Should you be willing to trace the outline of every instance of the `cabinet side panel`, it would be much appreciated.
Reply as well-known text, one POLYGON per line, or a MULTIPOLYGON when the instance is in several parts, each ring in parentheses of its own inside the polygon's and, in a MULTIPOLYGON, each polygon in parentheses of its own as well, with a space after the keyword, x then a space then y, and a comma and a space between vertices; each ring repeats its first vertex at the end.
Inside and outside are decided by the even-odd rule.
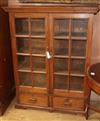
POLYGON ((12 67, 12 58, 11 51, 10 40, 9 25, 9 21, 7 12, 6 14, 0 7, 0 99, 1 103, 0 110, 0 115, 2 115, 10 102, 13 97, 14 91, 14 81, 12 67))

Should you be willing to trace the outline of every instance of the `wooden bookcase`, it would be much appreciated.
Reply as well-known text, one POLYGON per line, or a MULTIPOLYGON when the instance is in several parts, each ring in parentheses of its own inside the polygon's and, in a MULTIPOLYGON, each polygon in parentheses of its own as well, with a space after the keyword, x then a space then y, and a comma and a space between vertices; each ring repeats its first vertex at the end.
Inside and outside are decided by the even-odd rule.
POLYGON ((8 106, 12 100, 15 94, 14 95, 15 91, 13 71, 12 62, 11 47, 10 35, 9 24, 9 18, 8 13, 5 12, 1 7, 5 5, 7 6, 7 0, 0 0, 0 116, 3 115, 8 106))
POLYGON ((13 61, 14 71, 16 83, 16 107, 20 107, 24 108, 31 107, 48 109, 52 111, 54 110, 74 112, 75 113, 85 113, 86 109, 85 108, 86 93, 87 89, 86 82, 87 82, 86 75, 86 70, 90 63, 90 56, 92 33, 92 29, 93 19, 94 13, 97 13, 98 9, 98 4, 48 4, 34 5, 30 6, 13 6, 4 9, 9 12, 10 21, 10 25, 12 40, 12 45, 13 61))

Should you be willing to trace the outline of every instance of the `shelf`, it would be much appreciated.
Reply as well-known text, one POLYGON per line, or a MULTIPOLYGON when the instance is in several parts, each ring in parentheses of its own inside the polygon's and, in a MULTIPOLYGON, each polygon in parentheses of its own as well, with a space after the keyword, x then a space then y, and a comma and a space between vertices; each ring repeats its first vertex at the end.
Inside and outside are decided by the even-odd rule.
POLYGON ((39 57, 46 57, 46 55, 40 54, 32 54, 32 56, 39 57))
POLYGON ((86 57, 78 56, 71 56, 71 59, 86 59, 86 57))
POLYGON ((70 76, 82 77, 86 77, 85 76, 84 74, 70 74, 70 76))
POLYGON ((46 72, 44 71, 35 71, 27 70, 19 69, 16 71, 21 72, 27 72, 32 73, 30 72, 35 73, 46 74, 46 72))
POLYGON ((33 71, 29 70, 18 69, 17 71, 20 72, 27 72, 31 73, 33 71))
MULTIPOLYGON (((54 36, 54 39, 59 39, 57 40, 61 39, 64 39, 69 40, 70 39, 69 36, 61 36, 57 35, 59 36, 54 36)), ((71 40, 87 40, 87 37, 71 37, 71 40)))
POLYGON ((26 53, 16 53, 17 55, 26 56, 30 56, 32 54, 26 53))
MULTIPOLYGON (((78 93, 82 94, 84 91, 83 90, 79 91, 81 90, 74 90, 70 89, 70 92, 78 93)), ((77 98, 78 100, 78 97, 77 98)))
MULTIPOLYGON (((27 53, 16 53, 16 55, 27 56, 31 56, 31 54, 27 53)), ((40 54, 32 54, 32 56, 39 57, 46 57, 46 55, 40 54)))
POLYGON ((54 55, 55 58, 67 58, 68 60, 69 56, 59 55, 58 55, 54 55))
POLYGON ((45 35, 15 35, 17 39, 18 38, 30 38, 28 37, 35 38, 45 38, 45 35))
POLYGON ((39 74, 37 73, 42 74, 46 74, 46 72, 44 71, 32 71, 32 73, 36 73, 39 74))
POLYGON ((54 39, 64 39, 68 40, 69 38, 69 36, 62 36, 56 35, 58 36, 54 36, 54 39))
POLYGON ((31 38, 46 38, 46 36, 44 35, 31 35, 31 38))
POLYGON ((29 38, 31 36, 27 35, 23 35, 19 34, 21 35, 14 35, 18 38, 29 38))
POLYGON ((76 37, 72 36, 71 39, 76 40, 87 40, 87 37, 76 37))
MULTIPOLYGON (((28 90, 32 89, 33 86, 26 85, 28 86, 24 85, 19 85, 20 90, 21 88, 25 88, 26 89, 27 87, 27 91, 28 90)), ((24 89, 23 93, 25 91, 24 89)))
POLYGON ((57 71, 59 72, 54 72, 54 75, 69 75, 68 72, 69 71, 57 71))

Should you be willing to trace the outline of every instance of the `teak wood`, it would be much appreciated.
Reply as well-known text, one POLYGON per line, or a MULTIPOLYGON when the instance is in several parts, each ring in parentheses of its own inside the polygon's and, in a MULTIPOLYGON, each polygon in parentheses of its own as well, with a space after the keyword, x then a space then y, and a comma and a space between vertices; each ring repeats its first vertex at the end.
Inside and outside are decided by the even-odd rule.
POLYGON ((90 64, 90 54, 91 48, 92 32, 93 18, 94 14, 98 12, 99 9, 97 4, 90 4, 92 5, 86 4, 33 4, 32 6, 28 5, 12 6, 4 9, 9 12, 10 22, 10 26, 12 41, 12 45, 13 63, 16 86, 16 107, 26 108, 31 107, 48 109, 52 111, 54 110, 71 112, 76 113, 81 113, 86 114, 86 108, 85 103, 87 92, 86 88, 87 86, 86 72, 87 68, 90 64))

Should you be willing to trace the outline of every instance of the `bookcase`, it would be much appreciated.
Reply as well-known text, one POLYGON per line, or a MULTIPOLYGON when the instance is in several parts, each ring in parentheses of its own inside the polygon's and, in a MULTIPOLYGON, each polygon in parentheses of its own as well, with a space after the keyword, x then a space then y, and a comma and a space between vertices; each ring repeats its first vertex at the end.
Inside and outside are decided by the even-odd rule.
POLYGON ((29 108, 27 107, 35 108, 40 108, 47 109, 51 111, 57 110, 60 111, 66 111, 76 113, 84 113, 85 115, 86 109, 85 102, 87 95, 87 85, 86 70, 90 63, 90 55, 91 47, 92 31, 93 19, 94 13, 97 13, 98 9, 98 4, 32 4, 34 5, 18 6, 13 6, 4 9, 9 12, 10 22, 11 35, 12 39, 12 46, 13 60, 14 72, 16 83, 16 108, 29 108))

